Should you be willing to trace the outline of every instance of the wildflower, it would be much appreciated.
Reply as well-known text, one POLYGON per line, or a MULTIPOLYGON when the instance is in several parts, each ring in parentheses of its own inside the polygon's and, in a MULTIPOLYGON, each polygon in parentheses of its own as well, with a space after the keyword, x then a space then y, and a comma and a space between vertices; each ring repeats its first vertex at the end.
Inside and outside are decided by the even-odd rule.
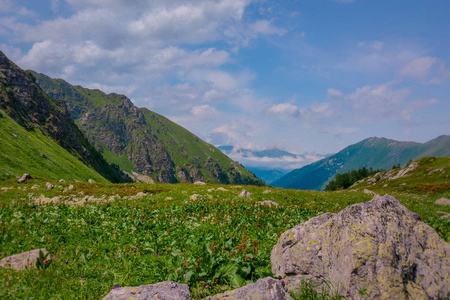
POLYGON ((284 280, 283 278, 282 280, 281 278, 280 283, 283 284, 284 280))
POLYGON ((6 286, 8 287, 9 286, 9 282, 6 282, 6 286))
POLYGON ((206 285, 205 289, 206 287, 206 290, 209 286, 210 285, 206 285))
POLYGON ((184 273, 183 278, 186 279, 186 274, 185 275, 184 273))
POLYGON ((13 279, 13 277, 11 275, 9 278, 9 281, 12 281, 13 279))

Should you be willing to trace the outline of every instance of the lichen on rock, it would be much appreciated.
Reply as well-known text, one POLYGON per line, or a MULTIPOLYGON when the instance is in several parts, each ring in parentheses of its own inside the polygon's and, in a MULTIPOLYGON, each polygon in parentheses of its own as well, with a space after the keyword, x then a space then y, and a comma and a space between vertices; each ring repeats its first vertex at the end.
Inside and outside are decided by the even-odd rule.
POLYGON ((377 196, 371 201, 350 206, 336 214, 326 213, 288 230, 281 235, 271 254, 272 270, 275 276, 282 276, 285 280, 287 290, 293 290, 304 279, 313 281, 318 288, 330 285, 335 288, 344 296, 352 298, 371 299, 408 299, 413 296, 418 299, 448 299, 450 295, 450 245, 441 239, 431 227, 421 221, 419 215, 412 212, 399 203, 393 196, 377 196))

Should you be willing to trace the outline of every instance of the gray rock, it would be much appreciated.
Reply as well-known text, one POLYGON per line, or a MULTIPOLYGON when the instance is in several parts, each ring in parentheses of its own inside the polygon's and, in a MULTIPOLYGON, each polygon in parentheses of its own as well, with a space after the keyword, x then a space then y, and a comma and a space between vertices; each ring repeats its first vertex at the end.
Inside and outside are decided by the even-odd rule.
POLYGON ((222 187, 220 187, 216 189, 218 190, 216 191, 222 191, 226 192, 229 190, 222 187))
POLYGON ((206 183, 201 181, 198 181, 194 182, 194 185, 206 185, 206 183))
POLYGON ((288 300, 292 299, 290 295, 285 291, 280 281, 271 277, 267 277, 259 280, 252 284, 247 285, 241 288, 212 296, 206 298, 203 300, 232 300, 236 299, 255 300, 288 300))
POLYGON ((60 179, 59 182, 62 183, 66 182, 65 179, 60 179))
POLYGON ((26 181, 28 179, 32 179, 32 178, 29 174, 25 173, 24 173, 22 177, 18 180, 18 183, 22 183, 26 181))
POLYGON ((276 276, 282 276, 285 280, 287 290, 294 290, 303 279, 312 280, 319 288, 331 283, 343 296, 362 299, 450 299, 450 245, 441 239, 431 227, 420 221, 420 216, 410 211, 400 204, 394 197, 387 195, 383 197, 377 196, 371 201, 350 206, 336 214, 327 213, 314 218, 283 233, 271 253, 272 271, 276 276), (365 291, 365 295, 359 295, 360 291, 365 291))
POLYGON ((46 185, 47 190, 50 190, 54 188, 52 184, 49 182, 47 182, 46 185))
POLYGON ((272 193, 272 190, 267 190, 263 191, 263 195, 264 194, 272 193))
POLYGON ((251 197, 251 193, 248 191, 244 189, 243 189, 239 195, 239 197, 244 198, 249 198, 251 197))
POLYGON ((279 206, 279 204, 273 201, 269 200, 267 200, 260 202, 259 205, 271 206, 279 206))
POLYGON ((435 201, 435 204, 438 205, 450 205, 450 199, 448 199, 443 197, 435 201))
POLYGON ((190 300, 192 299, 190 295, 189 286, 186 284, 182 284, 171 281, 164 281, 156 284, 144 285, 136 287, 124 287, 111 290, 109 294, 104 297, 103 300, 123 300, 127 299, 142 300, 146 299, 173 300, 190 300))
POLYGON ((88 179, 88 182, 91 183, 95 183, 95 181, 91 179, 88 179))
POLYGON ((43 249, 37 249, 10 256, 3 258, 0 262, 0 267, 6 268, 8 269, 12 269, 16 271, 23 270, 30 267, 35 265, 38 257, 39 257, 39 251, 42 250, 45 255, 47 252, 46 248, 41 248, 43 249))
POLYGON ((204 197, 202 195, 198 194, 194 194, 190 196, 190 200, 194 201, 204 199, 204 197))

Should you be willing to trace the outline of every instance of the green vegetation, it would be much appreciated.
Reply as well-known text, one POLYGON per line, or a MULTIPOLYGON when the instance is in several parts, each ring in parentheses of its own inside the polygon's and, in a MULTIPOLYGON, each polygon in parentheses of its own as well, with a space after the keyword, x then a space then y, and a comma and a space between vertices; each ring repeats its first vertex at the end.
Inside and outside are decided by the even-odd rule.
POLYGON ((1 138, 0 147, 0 180, 5 180, 16 176, 20 176, 24 173, 29 173, 35 176, 52 179, 75 179, 85 181, 92 179, 99 182, 108 182, 102 176, 84 164, 52 140, 36 130, 28 131, 14 121, 0 109, 0 134, 1 138))
POLYGON ((193 182, 197 180, 213 183, 219 183, 250 184, 263 185, 262 181, 242 166, 230 159, 215 147, 205 142, 184 128, 164 117, 145 108, 136 108, 126 96, 115 94, 106 94, 99 90, 94 90, 72 85, 60 79, 53 79, 43 74, 33 73, 36 79, 42 89, 49 95, 65 102, 71 115, 79 128, 88 138, 90 142, 98 151, 102 153, 108 162, 117 166, 128 173, 135 172, 142 173, 149 176, 155 181, 172 183, 181 182, 193 182))
MULTIPOLYGON (((424 158, 412 174, 392 181, 383 189, 382 180, 369 185, 365 182, 355 191, 323 192, 273 189, 271 193, 262 193, 268 188, 252 186, 235 186, 210 184, 203 186, 188 184, 121 184, 99 183, 92 184, 71 182, 61 183, 49 181, 57 187, 49 192, 45 188, 45 180, 33 179, 22 185, 11 179, 0 183, 0 230, 3 235, 0 245, 0 258, 32 249, 46 248, 54 258, 51 265, 44 272, 34 269, 16 272, 0 268, 0 299, 47 299, 51 298, 80 299, 99 299, 116 286, 134 286, 172 280, 189 284, 193 298, 198 299, 214 294, 239 287, 271 274, 270 253, 280 234, 296 225, 325 212, 336 213, 350 205, 370 200, 372 196, 364 193, 362 188, 369 188, 379 193, 385 191, 394 196, 409 209, 420 214, 423 220, 435 229, 444 240, 450 241, 450 219, 440 219, 440 211, 450 213, 450 207, 434 205, 434 201, 442 197, 450 198, 448 174, 450 158, 424 158), (117 198, 109 203, 89 202, 82 206, 74 206, 61 202, 56 204, 36 205, 31 195, 52 197, 70 194, 79 197, 81 192, 98 197, 116 195, 122 196, 135 195, 140 191, 148 194, 142 198, 134 199, 117 198), (277 207, 259 206, 258 202, 271 199, 281 205, 277 207), (252 193, 252 198, 238 198, 243 187, 252 193), (189 199, 194 193, 204 196, 196 200, 189 199), (69 184, 75 185, 73 190, 64 193, 69 184), (216 190, 222 186, 229 191, 216 190), (38 189, 29 189, 36 184, 38 189), (423 176, 423 184, 418 176, 423 176)), ((308 288, 293 299, 339 299, 338 294, 312 294, 314 289, 308 288)))
POLYGON ((336 174, 335 178, 329 182, 325 188, 325 191, 334 191, 340 189, 346 189, 352 185, 356 182, 366 177, 382 171, 383 170, 374 170, 371 168, 367 169, 365 166, 357 170, 353 170, 346 173, 340 174, 336 174))
POLYGON ((450 156, 450 135, 443 135, 425 143, 403 142, 382 138, 372 137, 345 148, 336 154, 301 168, 292 171, 272 184, 277 187, 311 190, 323 190, 328 182, 338 173, 344 173, 352 170, 356 170, 364 166, 368 168, 389 170, 392 166, 405 165, 411 159, 416 159, 428 156, 450 156))

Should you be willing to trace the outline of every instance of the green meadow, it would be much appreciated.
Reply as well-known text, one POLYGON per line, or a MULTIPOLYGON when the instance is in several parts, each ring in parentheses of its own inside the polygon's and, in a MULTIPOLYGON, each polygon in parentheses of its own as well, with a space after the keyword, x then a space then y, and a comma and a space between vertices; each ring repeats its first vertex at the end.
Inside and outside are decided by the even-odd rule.
MULTIPOLYGON (((101 299, 114 287, 135 286, 169 280, 190 284, 192 298, 197 299, 242 286, 271 275, 270 253, 282 232, 325 212, 336 213, 349 205, 370 200, 372 196, 359 191, 318 192, 276 189, 265 187, 224 185, 162 184, 123 184, 62 182, 37 178, 20 185, 15 178, 0 182, 0 224, 2 235, 0 246, 0 258, 34 249, 47 248, 53 260, 46 270, 37 270, 33 265, 30 269, 17 272, 0 268, 0 299, 101 299), (57 196, 109 198, 113 195, 114 201, 88 202, 82 205, 74 205, 63 201, 53 204, 36 204, 33 197, 42 195, 51 198, 57 196), (278 202, 279 206, 264 206, 258 204, 266 199, 278 202), (244 187, 252 194, 252 198, 239 198, 239 194, 244 187), (55 187, 52 191, 46 191, 45 184, 49 180, 55 187), (147 194, 140 198, 128 198, 140 192, 147 194), (75 188, 64 191, 71 184, 75 188)), ((449 190, 427 189, 420 192, 413 188, 411 192, 406 189, 398 190, 392 189, 388 192, 399 199, 401 203, 411 210, 420 214, 423 220, 435 229, 444 240, 450 241, 450 219, 441 219, 439 211, 450 213, 450 208, 435 205, 434 201, 442 197, 449 197, 449 190)))

